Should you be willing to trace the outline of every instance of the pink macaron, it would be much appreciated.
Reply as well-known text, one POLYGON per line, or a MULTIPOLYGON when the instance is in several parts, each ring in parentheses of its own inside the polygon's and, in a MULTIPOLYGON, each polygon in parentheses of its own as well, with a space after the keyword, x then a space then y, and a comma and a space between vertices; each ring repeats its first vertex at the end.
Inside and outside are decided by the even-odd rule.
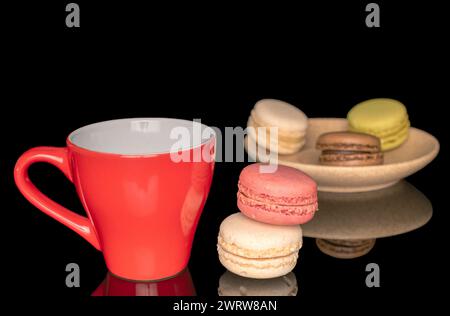
POLYGON ((306 223, 313 218, 315 212, 318 208, 317 193, 317 185, 314 180, 304 173, 296 169, 290 167, 278 165, 273 172, 266 172, 271 169, 260 168, 264 164, 256 163, 248 166, 243 169, 239 178, 237 199, 238 201, 238 208, 247 216, 255 220, 269 224, 282 225, 293 225, 306 223))

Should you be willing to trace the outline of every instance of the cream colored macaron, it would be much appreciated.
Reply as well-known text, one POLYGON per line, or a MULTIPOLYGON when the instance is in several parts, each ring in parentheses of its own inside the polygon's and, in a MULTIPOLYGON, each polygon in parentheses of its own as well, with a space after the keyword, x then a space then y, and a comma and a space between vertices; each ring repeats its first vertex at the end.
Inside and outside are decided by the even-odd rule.
POLYGON ((295 267, 298 256, 298 252, 302 245, 302 231, 300 225, 286 226, 280 226, 267 224, 255 221, 247 217, 241 213, 235 213, 226 218, 220 226, 217 249, 218 249, 219 259, 223 266, 232 272, 241 276, 260 279, 273 278, 288 274, 295 267))
POLYGON ((248 135, 260 145, 266 148, 277 152, 280 154, 291 154, 300 150, 303 146, 305 142, 305 136, 307 128, 307 116, 298 108, 286 102, 273 99, 264 99, 257 102, 251 112, 247 125, 248 135), (265 142, 258 133, 266 132, 265 142), (270 131, 270 127, 277 128, 277 134, 270 131))
POLYGON ((291 272, 284 276, 268 279, 254 279, 242 277, 227 270, 219 279, 219 283, 218 292, 219 296, 296 296, 298 292, 297 280, 295 274, 291 272))

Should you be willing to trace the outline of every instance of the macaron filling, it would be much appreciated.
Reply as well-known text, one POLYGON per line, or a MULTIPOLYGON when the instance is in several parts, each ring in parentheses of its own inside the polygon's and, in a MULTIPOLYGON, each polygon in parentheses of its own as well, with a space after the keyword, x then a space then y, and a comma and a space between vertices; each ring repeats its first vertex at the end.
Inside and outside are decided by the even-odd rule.
POLYGON ((390 148, 389 147, 398 143, 402 143, 408 137, 409 131, 409 125, 402 130, 396 134, 393 134, 388 136, 384 136, 381 138, 380 138, 382 146, 386 148, 390 148))
POLYGON ((280 257, 266 258, 249 258, 240 256, 229 252, 222 248, 223 247, 218 246, 219 259, 227 261, 239 266, 240 268, 250 267, 254 269, 259 269, 263 270, 272 268, 278 268, 289 267, 295 265, 297 261, 298 257, 298 252, 294 253, 284 256, 280 257))
MULTIPOLYGON (((277 126, 279 128, 278 131, 278 140, 280 141, 293 142, 302 142, 304 138, 305 132, 306 131, 287 131, 283 129, 282 129, 277 126)), ((270 130, 271 124, 263 123, 258 119, 254 113, 251 113, 251 115, 249 118, 248 125, 255 128, 262 127, 266 127, 267 129, 267 136, 269 139, 270 135, 270 130)))
POLYGON ((304 215, 314 213, 318 208, 317 193, 307 197, 303 196, 293 197, 281 197, 260 193, 259 194, 250 189, 239 182, 238 185, 239 190, 237 195, 238 201, 244 205, 251 207, 262 209, 269 212, 281 213, 285 215, 304 215))
POLYGON ((364 161, 371 160, 378 161, 383 159, 383 153, 357 152, 334 151, 325 151, 327 152, 322 152, 322 153, 319 158, 320 162, 335 161, 340 161, 359 160, 364 161))
POLYGON ((237 246, 235 243, 226 242, 224 237, 219 232, 218 241, 218 245, 225 251, 232 254, 246 258, 260 259, 267 258, 283 257, 288 256, 294 253, 297 253, 302 246, 302 240, 299 241, 283 247, 279 246, 275 248, 249 249, 237 246))
POLYGON ((310 204, 299 206, 290 205, 270 204, 250 198, 242 194, 238 194, 238 202, 250 207, 255 208, 261 209, 269 212, 280 213, 284 215, 305 215, 314 213, 318 209, 318 204, 317 202, 310 204))
POLYGON ((314 192, 308 196, 303 195, 301 196, 290 197, 286 196, 281 197, 279 196, 262 193, 257 192, 249 188, 248 186, 244 185, 242 181, 238 181, 238 194, 240 193, 245 196, 251 199, 270 203, 275 204, 291 206, 295 205, 296 206, 308 205, 313 204, 317 202, 317 192, 314 192))
POLYGON ((253 116, 250 116, 247 125, 249 128, 247 131, 249 137, 254 141, 260 145, 266 148, 273 148, 275 143, 278 147, 276 151, 282 154, 286 154, 296 152, 300 150, 303 146, 305 142, 304 134, 302 135, 298 135, 288 132, 281 130, 283 129, 278 128, 277 134, 271 133, 270 125, 261 125, 254 120, 253 116), (264 138, 260 138, 259 132, 259 127, 266 127, 264 138), (263 140, 263 144, 259 143, 263 140), (264 143, 265 138, 265 145, 264 143))
POLYGON ((351 122, 349 122, 349 130, 352 131, 357 131, 367 133, 381 138, 382 137, 388 137, 396 134, 410 127, 410 122, 408 116, 406 115, 402 120, 402 121, 395 125, 394 126, 381 129, 379 128, 372 128, 365 126, 358 126, 351 122))

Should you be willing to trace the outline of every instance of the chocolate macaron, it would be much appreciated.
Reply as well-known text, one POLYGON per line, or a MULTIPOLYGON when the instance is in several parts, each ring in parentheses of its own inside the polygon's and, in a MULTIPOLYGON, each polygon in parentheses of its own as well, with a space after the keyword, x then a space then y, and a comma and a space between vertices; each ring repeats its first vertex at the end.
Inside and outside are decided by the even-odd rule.
POLYGON ((318 161, 323 165, 340 166, 357 166, 378 165, 383 164, 383 154, 381 151, 381 147, 380 140, 376 137, 368 134, 352 132, 331 132, 320 135, 316 144, 316 148, 322 151, 318 161))

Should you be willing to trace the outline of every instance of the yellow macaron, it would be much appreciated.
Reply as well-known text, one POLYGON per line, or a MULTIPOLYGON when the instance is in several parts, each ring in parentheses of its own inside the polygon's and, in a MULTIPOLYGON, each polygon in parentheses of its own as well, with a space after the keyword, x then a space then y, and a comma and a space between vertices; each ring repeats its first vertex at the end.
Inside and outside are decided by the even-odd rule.
POLYGON ((360 103, 353 107, 348 113, 347 117, 350 131, 361 132, 373 135, 379 138, 381 142, 381 147, 382 151, 390 150, 398 147, 405 142, 408 137, 410 124, 406 108, 402 103, 396 100, 385 98, 377 98, 368 100, 360 103))

